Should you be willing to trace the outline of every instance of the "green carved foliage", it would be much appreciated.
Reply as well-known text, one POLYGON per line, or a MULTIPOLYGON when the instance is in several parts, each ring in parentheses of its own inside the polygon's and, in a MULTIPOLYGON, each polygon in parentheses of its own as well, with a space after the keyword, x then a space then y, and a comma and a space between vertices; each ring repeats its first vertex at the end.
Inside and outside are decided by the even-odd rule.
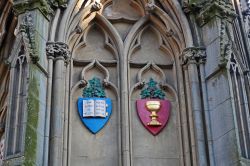
POLYGON ((149 82, 147 84, 147 88, 143 89, 140 94, 141 95, 141 99, 147 99, 145 98, 154 99, 164 99, 165 97, 165 93, 159 88, 157 86, 158 83, 156 81, 155 82, 153 78, 150 78, 149 82))
POLYGON ((95 77, 93 79, 89 80, 88 87, 84 88, 83 93, 83 97, 90 98, 96 97, 101 98, 105 98, 106 96, 103 85, 102 84, 99 78, 95 77))

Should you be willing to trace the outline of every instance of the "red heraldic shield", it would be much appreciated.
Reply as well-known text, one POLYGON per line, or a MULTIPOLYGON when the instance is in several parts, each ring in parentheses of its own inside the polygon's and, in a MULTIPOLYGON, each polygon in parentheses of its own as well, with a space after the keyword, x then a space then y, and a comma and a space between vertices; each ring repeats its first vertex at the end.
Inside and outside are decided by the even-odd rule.
POLYGON ((146 129, 154 135, 156 135, 160 133, 166 125, 168 121, 170 115, 170 111, 171 107, 170 101, 166 100, 152 99, 142 99, 136 101, 137 111, 137 113, 142 123, 146 129), (150 101, 158 101, 160 102, 160 106, 158 111, 157 112, 157 116, 156 120, 160 123, 156 125, 151 125, 150 122, 152 122, 152 113, 147 107, 147 103, 150 101))

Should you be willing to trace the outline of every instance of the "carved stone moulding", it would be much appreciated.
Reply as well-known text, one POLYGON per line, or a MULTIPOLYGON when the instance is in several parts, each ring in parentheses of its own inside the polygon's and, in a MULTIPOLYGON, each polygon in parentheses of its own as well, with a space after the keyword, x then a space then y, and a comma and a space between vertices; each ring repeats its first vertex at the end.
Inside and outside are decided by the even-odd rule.
POLYGON ((223 18, 231 22, 235 19, 237 15, 234 9, 232 4, 229 2, 227 2, 219 0, 214 0, 216 1, 209 2, 201 11, 197 18, 199 23, 201 26, 205 24, 210 20, 216 16, 223 18))
POLYGON ((43 0, 26 0, 28 1, 20 0, 13 0, 13 6, 14 12, 17 16, 18 15, 22 13, 24 13, 29 10, 39 9, 41 12, 42 13, 47 17, 51 14, 53 13, 53 11, 50 6, 48 2, 49 1, 43 0))
POLYGON ((49 1, 52 7, 57 8, 57 7, 66 8, 67 6, 67 0, 51 0, 49 1))
POLYGON ((18 15, 25 12, 30 10, 39 9, 44 16, 48 18, 49 16, 50 15, 54 13, 53 9, 58 7, 65 8, 67 7, 67 1, 65 0, 25 0, 27 1, 21 0, 13 0, 13 6, 14 12, 17 16, 18 15))
POLYGON ((28 51, 31 58, 33 62, 33 63, 37 63, 39 60, 38 52, 37 49, 36 44, 36 40, 34 24, 34 19, 31 13, 27 13, 24 17, 22 22, 19 27, 19 31, 24 39, 25 44, 28 46, 28 51))
POLYGON ((187 13, 191 13, 195 15, 200 26, 202 26, 204 25, 216 16, 227 20, 230 22, 231 22, 235 19, 237 15, 231 2, 227 2, 223 0, 214 0, 210 1, 193 3, 184 3, 183 8, 184 12, 187 13))

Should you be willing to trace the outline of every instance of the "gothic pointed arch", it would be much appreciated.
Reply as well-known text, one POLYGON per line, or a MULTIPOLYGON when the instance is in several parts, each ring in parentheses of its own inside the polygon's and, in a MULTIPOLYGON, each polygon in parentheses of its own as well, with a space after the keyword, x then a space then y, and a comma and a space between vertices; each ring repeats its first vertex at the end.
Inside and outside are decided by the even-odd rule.
MULTIPOLYGON (((57 40, 64 41, 62 42, 67 42, 69 36, 73 31, 79 33, 88 23, 88 22, 94 18, 96 14, 105 15, 104 9, 108 6, 112 6, 112 1, 108 0, 101 0, 100 2, 96 1, 89 1, 91 0, 81 1, 75 0, 70 2, 66 10, 63 15, 62 20, 58 23, 59 19, 54 19, 53 29, 57 29, 58 32, 56 36, 57 40), (79 28, 79 23, 84 26, 80 27, 79 28)), ((174 29, 179 31, 182 35, 183 40, 184 38, 185 47, 192 47, 193 43, 191 31, 187 20, 182 10, 180 10, 181 7, 178 2, 160 1, 159 3, 164 7, 160 7, 153 1, 148 2, 147 0, 132 0, 130 3, 133 8, 139 11, 139 15, 142 17, 147 15, 147 13, 154 11, 157 17, 158 17, 164 22, 169 24, 174 25, 174 29)), ((54 30, 52 33, 56 33, 54 30)), ((166 29, 170 30, 169 28, 166 29)))
POLYGON ((24 24, 20 25, 13 48, 9 57, 7 60, 10 65, 10 89, 8 109, 7 116, 7 121, 6 128, 7 132, 6 137, 6 144, 7 146, 5 154, 6 157, 11 158, 19 156, 24 154, 24 144, 26 133, 26 128, 25 124, 27 123, 27 111, 28 105, 27 103, 28 99, 28 95, 29 77, 30 79, 29 71, 30 63, 36 61, 32 53, 33 51, 31 47, 30 41, 27 35, 25 25, 26 27, 27 20, 30 17, 28 16, 24 18, 24 24))
MULTIPOLYGON (((57 13, 53 21, 52 26, 51 40, 57 40, 68 44, 71 53, 70 64, 67 70, 69 95, 70 93, 68 112, 64 115, 68 121, 66 121, 65 139, 69 143, 64 145, 67 150, 66 159, 66 163, 76 163, 87 162, 97 165, 100 160, 106 165, 126 165, 126 163, 138 165, 144 159, 150 158, 149 153, 153 151, 154 138, 149 136, 147 132, 140 126, 136 113, 135 100, 140 98, 140 93, 145 83, 151 78, 155 79, 159 84, 166 97, 170 100, 172 107, 170 123, 158 138, 158 142, 154 144, 158 149, 162 150, 162 159, 158 162, 162 164, 168 162, 172 155, 178 156, 172 163, 178 163, 183 162, 184 155, 188 157, 184 152, 184 146, 187 153, 190 153, 188 145, 183 145, 183 139, 189 139, 183 132, 188 126, 181 127, 181 120, 185 121, 187 119, 182 119, 181 108, 185 109, 185 98, 181 93, 184 89, 183 76, 180 57, 184 49, 193 45, 192 35, 185 16, 181 11, 179 3, 175 2, 136 0, 125 1, 111 0, 101 0, 97 1, 87 0, 76 0, 70 2, 64 13, 57 13), (99 133, 95 137, 89 133, 84 128, 80 122, 75 103, 81 92, 87 85, 88 80, 92 79, 94 75, 102 80, 105 85, 105 90, 114 103, 114 114, 111 118, 109 124, 99 133), (107 154, 98 154, 94 156, 86 150, 91 148, 95 151, 99 150, 103 151, 111 147, 108 138, 113 141, 112 151, 108 151, 107 154), (147 137, 147 148, 141 149, 143 137, 147 137), (75 155, 80 152, 82 156, 89 156, 85 159, 75 155), (175 149, 171 154, 166 151, 166 149, 175 149), (78 139, 84 140, 79 146, 78 139), (62 14, 61 22, 57 19, 62 14), (168 133, 172 133, 170 137, 168 133)), ((150 162, 156 162, 156 158, 161 157, 156 153, 152 153, 150 162)))

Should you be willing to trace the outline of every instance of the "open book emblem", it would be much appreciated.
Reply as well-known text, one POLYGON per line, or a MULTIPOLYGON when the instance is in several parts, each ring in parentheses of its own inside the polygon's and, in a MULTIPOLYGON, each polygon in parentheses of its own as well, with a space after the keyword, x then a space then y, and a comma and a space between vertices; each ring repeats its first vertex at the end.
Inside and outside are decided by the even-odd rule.
POLYGON ((107 98, 79 98, 78 101, 78 111, 81 118, 81 120, 83 123, 88 129, 90 131, 94 134, 95 134, 103 128, 108 121, 111 115, 112 111, 112 104, 111 99, 107 98))

